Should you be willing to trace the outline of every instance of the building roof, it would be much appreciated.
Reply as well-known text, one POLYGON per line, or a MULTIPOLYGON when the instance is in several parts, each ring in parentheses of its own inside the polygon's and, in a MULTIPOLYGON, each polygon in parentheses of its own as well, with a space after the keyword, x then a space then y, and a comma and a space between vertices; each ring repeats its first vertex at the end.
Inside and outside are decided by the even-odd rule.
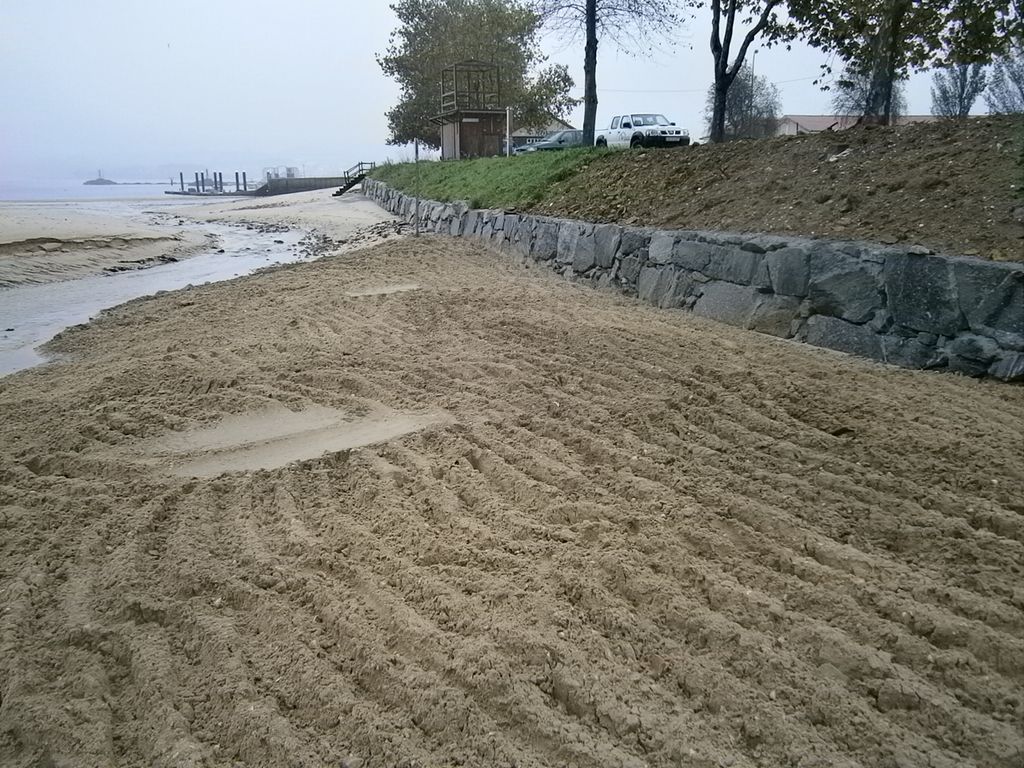
POLYGON ((535 126, 521 126, 517 128, 511 133, 514 138, 540 136, 546 136, 554 132, 562 130, 575 130, 574 126, 556 117, 551 116, 549 122, 543 125, 535 126))
MULTIPOLYGON (((796 125, 799 132, 813 133, 828 130, 840 130, 851 127, 857 123, 858 117, 845 115, 784 115, 779 119, 780 126, 787 122, 796 125)), ((903 115, 896 118, 895 125, 905 125, 924 122, 930 122, 940 119, 933 115, 903 115)))

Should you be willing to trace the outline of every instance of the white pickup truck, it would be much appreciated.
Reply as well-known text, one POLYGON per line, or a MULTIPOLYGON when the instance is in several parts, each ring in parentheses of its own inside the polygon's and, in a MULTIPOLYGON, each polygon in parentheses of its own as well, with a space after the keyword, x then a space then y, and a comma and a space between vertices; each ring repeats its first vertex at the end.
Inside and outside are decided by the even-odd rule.
POLYGON ((691 142, 688 130, 676 127, 674 122, 670 122, 664 115, 653 113, 632 113, 613 117, 608 128, 597 131, 595 135, 595 147, 643 147, 686 146, 691 142))

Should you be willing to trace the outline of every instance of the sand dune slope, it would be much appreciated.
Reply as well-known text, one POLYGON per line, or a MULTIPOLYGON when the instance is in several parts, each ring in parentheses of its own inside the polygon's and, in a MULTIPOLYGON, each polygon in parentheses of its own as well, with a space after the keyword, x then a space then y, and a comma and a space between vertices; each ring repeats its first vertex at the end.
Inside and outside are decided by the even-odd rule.
POLYGON ((1021 766, 1024 754, 1024 388, 892 369, 596 293, 458 241, 423 237, 127 305, 57 339, 56 347, 78 359, 0 379, 0 764, 7 766, 907 766, 1021 766), (327 435, 327 455, 196 479, 181 469, 225 450, 238 461, 254 444, 290 441, 278 461, 288 461, 297 436, 327 435))

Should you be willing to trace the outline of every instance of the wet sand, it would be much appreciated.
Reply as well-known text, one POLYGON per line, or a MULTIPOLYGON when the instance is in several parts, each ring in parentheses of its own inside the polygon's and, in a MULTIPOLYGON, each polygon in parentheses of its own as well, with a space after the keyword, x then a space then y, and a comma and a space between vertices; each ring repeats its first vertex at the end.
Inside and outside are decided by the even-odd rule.
POLYGON ((35 202, 0 202, 0 289, 29 284, 41 284, 107 273, 151 267, 185 258, 219 247, 219 240, 202 223, 217 222, 261 229, 280 227, 312 231, 336 241, 345 241, 366 227, 392 218, 359 194, 333 199, 330 189, 271 198, 232 198, 183 200, 179 199, 35 202))

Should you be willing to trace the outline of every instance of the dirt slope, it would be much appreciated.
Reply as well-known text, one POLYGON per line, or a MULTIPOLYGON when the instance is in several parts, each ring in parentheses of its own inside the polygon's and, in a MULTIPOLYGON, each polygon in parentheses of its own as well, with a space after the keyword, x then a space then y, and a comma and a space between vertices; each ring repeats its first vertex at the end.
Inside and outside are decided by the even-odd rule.
POLYGON ((922 244, 947 253, 1008 260, 1024 260, 1024 164, 1024 118, 992 117, 891 128, 858 128, 832 133, 666 150, 630 151, 596 159, 582 172, 553 187, 536 211, 590 220, 684 228, 764 232, 922 244))
MULTIPOLYGON (((1024 760, 1024 389, 938 374, 898 370, 752 334, 562 282, 546 272, 519 268, 464 242, 424 237, 237 281, 135 302, 63 337, 57 346, 80 361, 0 378, 0 764, 7 766, 802 766, 1014 766, 1024 760), (391 439, 282 467, 189 480, 153 458, 152 448, 232 414, 249 426, 271 407, 348 413, 363 426, 379 413, 446 414, 447 419, 391 439)), ((233 450, 221 428, 219 450, 233 450)))

